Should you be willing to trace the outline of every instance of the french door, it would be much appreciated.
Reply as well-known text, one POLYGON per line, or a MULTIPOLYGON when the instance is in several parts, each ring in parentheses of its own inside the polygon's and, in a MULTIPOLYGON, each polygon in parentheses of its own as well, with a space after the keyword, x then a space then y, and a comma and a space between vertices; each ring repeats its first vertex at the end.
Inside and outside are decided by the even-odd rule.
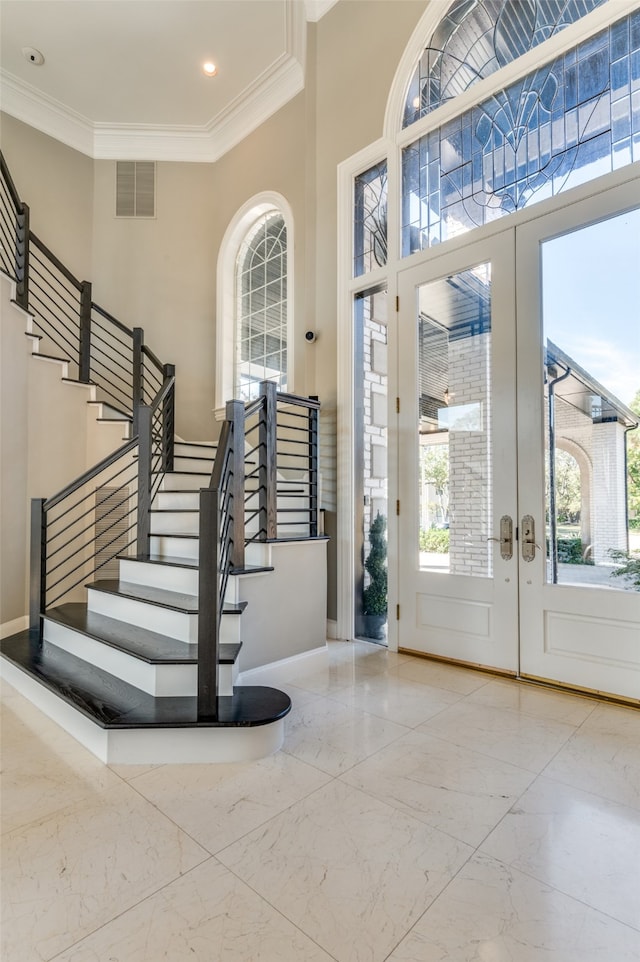
POLYGON ((535 678, 640 700, 640 594, 629 563, 640 537, 631 517, 626 455, 638 417, 630 405, 640 384, 640 193, 637 180, 543 215, 538 212, 478 241, 464 239, 447 253, 432 252, 424 262, 399 273, 398 376, 400 407, 398 418, 398 586, 400 647, 535 678))

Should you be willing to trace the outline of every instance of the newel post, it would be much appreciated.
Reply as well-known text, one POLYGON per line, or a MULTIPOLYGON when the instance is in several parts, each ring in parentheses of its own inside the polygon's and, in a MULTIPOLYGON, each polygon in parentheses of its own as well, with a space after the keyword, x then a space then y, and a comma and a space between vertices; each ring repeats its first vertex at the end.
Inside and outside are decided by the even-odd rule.
POLYGON ((259 437, 260 464, 259 468, 260 488, 260 526, 266 533, 264 537, 268 540, 277 538, 277 385, 269 380, 260 383, 260 392, 264 399, 264 415, 260 422, 259 437))
POLYGON ((33 498, 31 504, 30 553, 30 591, 29 614, 29 626, 31 630, 38 630, 41 639, 41 617, 45 610, 46 600, 46 513, 44 509, 45 499, 33 498))
POLYGON ((16 291, 16 304, 28 311, 29 301, 29 251, 30 217, 29 205, 22 203, 16 219, 16 276, 17 280, 16 291))
POLYGON ((244 419, 244 403, 239 400, 227 401, 226 410, 226 420, 232 423, 232 436, 232 517, 233 521, 232 532, 233 546, 231 556, 231 568, 244 568, 245 558, 245 474, 244 451, 245 424, 244 419))
POLYGON ((141 561, 149 555, 150 534, 151 486, 152 452, 152 409, 146 405, 140 405, 138 411, 138 485, 137 508, 137 558, 141 561))
POLYGON ((219 579, 218 562, 219 540, 219 495, 217 490, 207 488, 200 491, 199 530, 199 602, 198 625, 198 661, 197 674, 198 678, 197 711, 199 719, 216 719, 218 710, 219 662, 219 606, 218 585, 219 579))
MULTIPOLYGON (((162 428, 162 468, 164 472, 172 472, 174 467, 174 440, 175 434, 174 430, 175 418, 175 380, 163 403, 162 428)), ((171 364, 165 364, 163 367, 163 382, 170 378, 175 378, 175 366, 171 364)))
POLYGON ((91 321, 92 299, 92 282, 82 281, 80 292, 80 316, 79 339, 79 380, 83 383, 90 383, 91 349, 91 321))
MULTIPOLYGON (((319 464, 319 408, 309 408, 308 429, 309 433, 308 442, 309 501, 309 531, 310 537, 317 537, 318 533, 318 486, 319 464)), ((318 401, 318 396, 311 396, 309 400, 318 401)))
POLYGON ((132 427, 133 437, 139 433, 139 410, 143 400, 143 358, 144 330, 141 328, 133 328, 133 360, 132 383, 132 427))

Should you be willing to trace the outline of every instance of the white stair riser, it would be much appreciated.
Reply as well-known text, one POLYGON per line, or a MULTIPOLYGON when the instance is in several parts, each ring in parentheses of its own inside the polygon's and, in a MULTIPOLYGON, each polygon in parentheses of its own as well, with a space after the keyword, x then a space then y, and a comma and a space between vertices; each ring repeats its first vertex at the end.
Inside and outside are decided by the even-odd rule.
POLYGON ((165 491, 161 490, 157 494, 153 503, 153 508, 161 510, 187 510, 198 511, 200 497, 198 491, 165 491))
POLYGON ((45 618, 44 623, 44 636, 46 640, 65 651, 117 677, 136 688, 156 697, 174 697, 193 696, 197 694, 197 666, 192 664, 188 665, 169 665, 149 664, 128 654, 45 618))
POLYGON ((184 558, 190 560, 198 560, 199 556, 199 540, 192 538, 182 538, 175 536, 166 536, 152 535, 150 539, 150 549, 152 554, 157 555, 162 558, 168 557, 173 558, 184 558))
POLYGON ((184 642, 197 643, 197 614, 191 614, 117 595, 88 588, 88 610, 169 636, 184 642))
POLYGON ((215 458, 183 457, 179 455, 174 455, 174 471, 181 472, 195 472, 210 475, 212 471, 215 458))
POLYGON ((205 444, 190 443, 174 441, 174 457, 180 456, 183 457, 201 457, 208 460, 214 460, 216 452, 216 447, 205 444))
POLYGON ((253 542, 245 545, 245 564, 259 566, 271 566, 271 546, 266 543, 253 542))
POLYGON ((190 475, 186 473, 166 473, 161 484, 161 490, 166 491, 188 491, 199 490, 208 486, 209 482, 209 475, 190 475))
POLYGON ((221 619, 220 636, 220 643, 237 644, 241 641, 241 615, 223 615, 221 619))
POLYGON ((198 593, 198 569, 180 567, 121 559, 119 568, 120 580, 131 583, 193 595, 195 597, 198 593))
POLYGON ((160 533, 165 534, 198 534, 199 526, 199 512, 175 512, 169 511, 160 513, 152 512, 150 517, 151 533, 154 534, 160 533))

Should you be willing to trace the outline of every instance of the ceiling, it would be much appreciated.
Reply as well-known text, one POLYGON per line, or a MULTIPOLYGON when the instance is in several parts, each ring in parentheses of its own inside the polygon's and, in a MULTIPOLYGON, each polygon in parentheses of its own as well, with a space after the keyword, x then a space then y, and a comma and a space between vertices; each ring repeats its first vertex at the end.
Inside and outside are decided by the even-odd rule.
POLYGON ((307 22, 321 18, 337 0, 2 0, 0 7, 1 44, 0 49, 2 110, 94 158, 214 161, 303 89, 307 22), (22 52, 24 47, 37 49, 45 57, 42 65, 31 63, 22 52), (215 77, 207 77, 201 65, 209 59, 219 68, 215 77))

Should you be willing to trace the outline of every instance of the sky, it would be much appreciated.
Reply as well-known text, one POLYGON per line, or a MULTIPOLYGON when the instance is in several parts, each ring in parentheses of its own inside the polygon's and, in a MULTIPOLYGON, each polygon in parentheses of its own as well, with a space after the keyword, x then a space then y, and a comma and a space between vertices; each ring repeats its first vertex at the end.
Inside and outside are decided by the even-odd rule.
POLYGON ((543 246, 543 311, 545 335, 623 402, 629 404, 640 387, 640 208, 545 242, 543 246))

